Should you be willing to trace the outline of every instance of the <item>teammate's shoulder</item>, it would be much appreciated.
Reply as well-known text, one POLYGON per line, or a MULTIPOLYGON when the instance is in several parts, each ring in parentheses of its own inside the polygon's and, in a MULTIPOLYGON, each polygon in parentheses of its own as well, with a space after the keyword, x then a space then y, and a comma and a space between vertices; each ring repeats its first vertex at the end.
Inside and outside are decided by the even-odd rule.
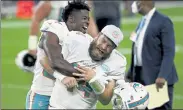
POLYGON ((41 30, 45 30, 49 28, 55 28, 53 29, 60 28, 66 28, 66 26, 64 22, 60 22, 56 20, 47 20, 45 21, 44 21, 40 30, 43 31, 41 30))
POLYGON ((115 48, 112 52, 113 55, 123 58, 124 58, 126 57, 117 50, 115 48))
POLYGON ((86 33, 87 34, 85 34, 90 41, 93 41, 93 37, 90 35, 86 33))
POLYGON ((48 31, 55 33, 58 33, 63 32, 61 33, 66 32, 67 33, 69 31, 65 23, 66 22, 59 22, 56 20, 48 20, 44 21, 40 29, 41 32, 48 31))
POLYGON ((51 32, 55 34, 59 39, 61 43, 63 40, 67 35, 69 31, 65 23, 63 22, 59 22, 56 20, 48 20, 44 21, 44 22, 40 29, 41 32, 51 32))
POLYGON ((48 25, 59 23, 59 21, 52 19, 48 20, 46 20, 43 22, 43 26, 45 24, 50 24, 48 25))
POLYGON ((111 54, 111 59, 116 60, 116 61, 124 64, 125 66, 127 64, 126 57, 118 51, 119 50, 114 49, 111 54))
POLYGON ((79 38, 78 37, 90 40, 91 42, 93 39, 89 34, 85 34, 79 31, 70 31, 68 34, 69 37, 79 38))

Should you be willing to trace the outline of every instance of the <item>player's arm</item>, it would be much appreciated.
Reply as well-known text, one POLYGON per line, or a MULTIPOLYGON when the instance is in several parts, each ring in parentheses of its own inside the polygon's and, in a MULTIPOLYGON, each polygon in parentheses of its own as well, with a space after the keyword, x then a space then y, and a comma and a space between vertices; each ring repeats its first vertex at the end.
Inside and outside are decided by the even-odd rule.
POLYGON ((116 85, 116 81, 119 80, 125 81, 124 80, 124 72, 123 72, 125 68, 125 66, 123 70, 123 68, 121 68, 117 70, 112 72, 111 75, 107 76, 106 79, 111 79, 109 80, 108 80, 108 84, 105 85, 105 89, 103 93, 99 95, 99 99, 98 100, 104 105, 110 104, 109 103, 113 95, 113 89, 114 89, 116 85))
POLYGON ((46 56, 45 56, 41 58, 40 59, 39 61, 43 68, 51 75, 52 75, 56 78, 62 81, 66 76, 63 75, 58 73, 58 72, 52 69, 49 63, 48 57, 46 56))
POLYGON ((89 24, 90 24, 88 28, 88 34, 90 34, 93 38, 97 37, 98 33, 98 28, 97 27, 94 19, 93 16, 90 16, 89 24))
POLYGON ((89 82, 89 84, 95 93, 95 94, 99 96, 98 99, 98 100, 104 105, 110 104, 109 103, 112 97, 113 93, 113 89, 115 86, 115 81, 110 78, 109 78, 105 76, 103 76, 104 73, 98 69, 99 70, 93 70, 92 68, 76 67, 76 68, 80 73, 81 71, 81 74, 75 73, 72 74, 80 78, 76 79, 78 80, 83 80, 89 82), (109 83, 108 81, 109 79, 109 83))
POLYGON ((61 54, 62 48, 60 44, 59 45, 59 40, 56 34, 55 34, 51 32, 43 32, 43 33, 40 40, 39 47, 43 49, 45 52, 48 58, 49 64, 51 67, 53 69, 66 76, 74 76, 71 74, 78 71, 76 70, 75 70, 71 64, 65 60, 64 59, 62 53, 61 54))
POLYGON ((34 55, 36 54, 37 40, 38 42, 39 30, 41 21, 43 21, 45 17, 47 17, 49 14, 51 10, 51 6, 50 1, 41 1, 37 6, 32 17, 31 22, 30 29, 30 33, 28 41, 28 48, 30 53, 34 55))
POLYGON ((77 82, 75 78, 73 77, 68 77, 59 73, 58 72, 53 70, 50 66, 48 60, 49 59, 45 56, 46 57, 42 57, 40 60, 40 63, 43 67, 49 74, 54 76, 55 78, 60 80, 68 89, 71 88, 75 87, 77 84, 77 82))
POLYGON ((51 67, 49 63, 48 58, 46 56, 39 59, 41 60, 39 61, 40 63, 43 67, 49 74, 53 75, 54 71, 51 67))
POLYGON ((110 80, 108 84, 106 86, 105 84, 105 89, 103 93, 99 95, 99 96, 98 100, 104 105, 108 105, 110 102, 113 95, 113 90, 115 86, 115 81, 114 80, 110 80))

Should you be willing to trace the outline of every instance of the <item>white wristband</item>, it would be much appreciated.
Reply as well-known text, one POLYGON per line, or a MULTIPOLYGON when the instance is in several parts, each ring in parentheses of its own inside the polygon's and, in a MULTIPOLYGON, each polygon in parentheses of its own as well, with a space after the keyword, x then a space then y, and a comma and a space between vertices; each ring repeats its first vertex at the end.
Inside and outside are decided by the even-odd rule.
POLYGON ((95 76, 95 77, 92 78, 89 82, 89 84, 96 94, 98 95, 103 93, 105 89, 105 84, 100 81, 100 79, 95 76))
POLYGON ((63 79, 67 76, 65 76, 60 73, 56 71, 54 71, 53 75, 55 78, 60 80, 61 82, 63 79))
POLYGON ((31 50, 36 50, 37 46, 38 38, 36 35, 30 35, 28 41, 28 49, 31 50))

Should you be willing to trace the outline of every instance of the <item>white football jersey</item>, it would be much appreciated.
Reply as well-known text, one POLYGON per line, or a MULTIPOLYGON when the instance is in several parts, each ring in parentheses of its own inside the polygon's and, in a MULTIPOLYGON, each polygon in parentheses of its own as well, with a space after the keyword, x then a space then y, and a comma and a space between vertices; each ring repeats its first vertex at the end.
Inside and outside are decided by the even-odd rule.
MULTIPOLYGON (((62 52, 64 57, 67 61, 71 63, 75 63, 75 66, 79 65, 82 66, 94 68, 96 69, 97 75, 101 74, 114 79, 122 79, 124 78, 124 74, 126 67, 126 58, 122 55, 116 50, 113 51, 109 59, 108 59, 101 63, 92 61, 89 55, 88 51, 90 44, 92 40, 90 36, 86 34, 82 34, 81 32, 72 31, 74 32, 69 33, 67 37, 64 40, 62 48, 63 48, 62 52), (97 72, 100 71, 99 73, 97 72)), ((72 89, 74 90, 70 91, 66 88, 64 84, 63 84, 58 80, 56 80, 52 93, 50 100, 50 106, 57 109, 95 109, 98 97, 97 96, 87 82, 78 82, 78 86, 72 89)))
MULTIPOLYGON (((37 93, 42 95, 46 95, 50 96, 52 91, 53 85, 54 87, 55 78, 47 73, 43 68, 39 62, 39 61, 42 57, 46 56, 46 55, 43 49, 42 49, 38 47, 37 50, 37 58, 35 67, 34 72, 34 77, 32 83, 31 90, 37 93)), ((67 27, 64 22, 59 22, 55 20, 48 20, 44 22, 40 30, 42 31, 40 32, 50 32, 54 33, 58 36, 60 45, 62 45, 64 37, 66 37, 68 32, 70 31, 67 28, 67 27)))
POLYGON ((69 31, 65 23, 66 22, 59 22, 56 20, 49 20, 45 21, 40 29, 41 32, 50 32, 54 33, 58 36, 60 45, 62 45, 62 43, 64 39, 64 37, 66 37, 69 31))

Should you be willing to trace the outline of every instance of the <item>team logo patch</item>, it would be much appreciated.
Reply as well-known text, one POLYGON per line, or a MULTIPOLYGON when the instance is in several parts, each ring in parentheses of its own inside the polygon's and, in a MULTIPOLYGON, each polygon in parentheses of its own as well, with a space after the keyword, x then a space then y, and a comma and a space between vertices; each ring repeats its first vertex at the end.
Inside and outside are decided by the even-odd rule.
POLYGON ((119 33, 116 31, 115 30, 112 34, 112 35, 114 38, 118 38, 119 37, 119 33))
POLYGON ((43 102, 41 101, 38 102, 39 107, 42 107, 43 106, 43 102))
POLYGON ((110 69, 107 65, 103 64, 101 66, 104 71, 106 72, 110 71, 110 69))
POLYGON ((137 90, 135 89, 139 88, 141 88, 143 87, 139 85, 141 84, 135 83, 134 82, 133 87, 135 90, 136 92, 137 90))

